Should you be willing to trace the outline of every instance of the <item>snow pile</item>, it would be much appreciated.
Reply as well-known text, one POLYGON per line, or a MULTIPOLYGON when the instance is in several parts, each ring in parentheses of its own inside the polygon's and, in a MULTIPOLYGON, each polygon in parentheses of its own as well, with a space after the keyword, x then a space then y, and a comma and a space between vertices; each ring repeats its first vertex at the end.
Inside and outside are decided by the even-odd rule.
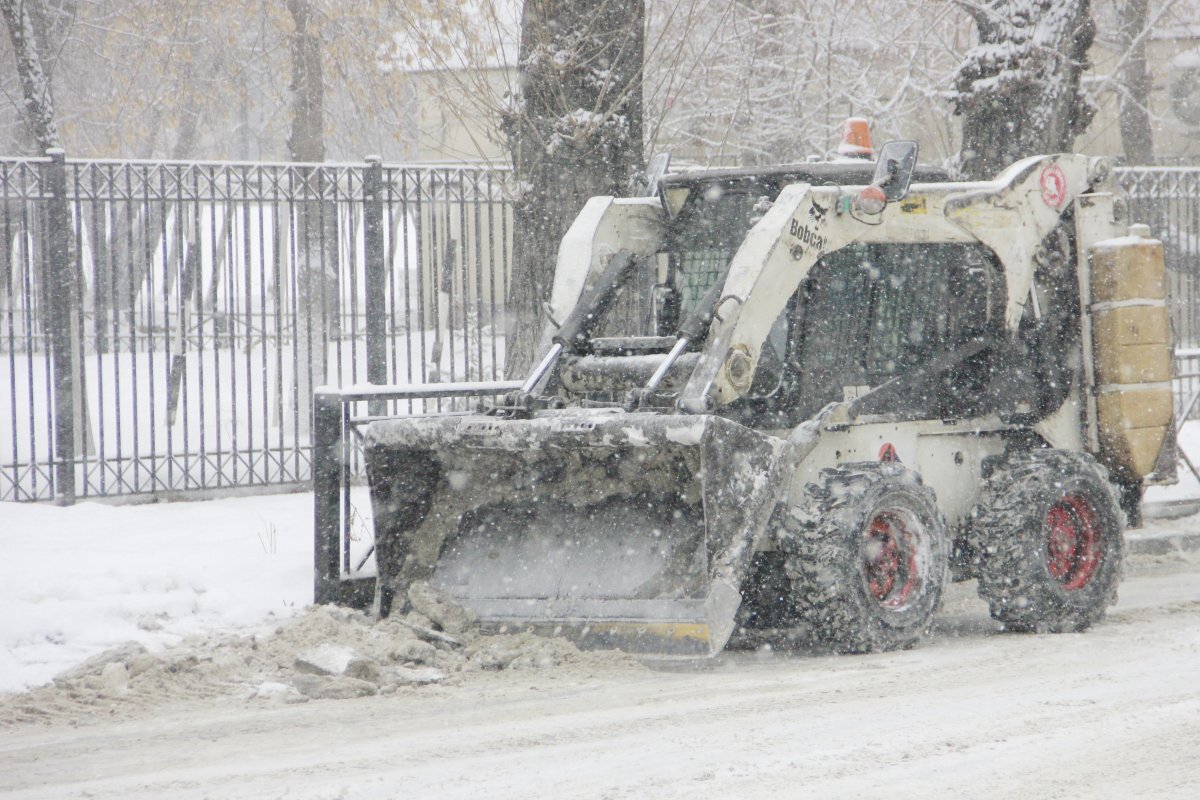
POLYGON ((356 698, 439 684, 461 685, 474 672, 543 669, 575 665, 586 669, 617 666, 638 667, 634 658, 617 652, 582 653, 569 641, 530 634, 483 635, 479 633, 469 612, 429 586, 420 583, 409 593, 414 609, 405 616, 376 620, 361 612, 334 606, 316 606, 264 633, 246 634, 223 633, 194 636, 156 653, 135 641, 110 649, 55 677, 52 684, 0 700, 0 725, 65 717, 114 716, 178 700, 224 697, 271 704, 356 698))
POLYGON ((0 638, 0 694, 29 691, 0 699, 0 720, 113 712, 155 705, 167 699, 235 697, 274 702, 394 692, 408 687, 456 683, 475 672, 577 665, 586 670, 602 663, 633 662, 617 654, 580 654, 569 642, 525 636, 482 636, 467 611, 423 584, 410 591, 411 613, 379 622, 362 613, 335 607, 307 607, 312 598, 312 494, 289 494, 182 503, 112 506, 88 502, 71 507, 0 503, 0 638))

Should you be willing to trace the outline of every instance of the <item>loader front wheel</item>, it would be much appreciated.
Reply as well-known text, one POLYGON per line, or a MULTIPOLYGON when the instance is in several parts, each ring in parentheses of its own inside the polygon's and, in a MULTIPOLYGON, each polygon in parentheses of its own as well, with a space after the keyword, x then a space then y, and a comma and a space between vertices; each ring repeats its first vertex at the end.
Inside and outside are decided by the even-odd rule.
POLYGON ((845 654, 891 650, 911 646, 928 632, 940 604, 947 577, 949 546, 946 524, 932 491, 924 485, 916 472, 894 463, 864 463, 823 470, 820 483, 808 485, 804 506, 791 515, 788 534, 782 539, 790 553, 787 562, 798 617, 818 640, 845 654))
POLYGON ((1108 606, 1115 602, 1122 568, 1125 519, 1117 488, 1110 482, 1106 471, 1089 454, 1045 448, 1018 454, 997 469, 985 485, 974 518, 971 534, 979 581, 979 595, 989 603, 991 615, 1009 630, 1021 632, 1066 632, 1084 630, 1103 617, 1108 606))

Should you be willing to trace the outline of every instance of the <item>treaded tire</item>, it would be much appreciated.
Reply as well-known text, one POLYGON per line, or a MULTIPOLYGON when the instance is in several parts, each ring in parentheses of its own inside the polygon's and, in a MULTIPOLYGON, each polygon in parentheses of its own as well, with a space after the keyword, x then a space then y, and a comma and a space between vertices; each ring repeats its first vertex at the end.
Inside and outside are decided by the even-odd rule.
POLYGON ((822 470, 819 483, 806 486, 806 497, 786 515, 782 541, 798 619, 809 626, 816 638, 841 653, 864 653, 910 647, 928 632, 941 602, 948 571, 949 545, 946 524, 932 491, 924 485, 917 473, 899 464, 874 462, 846 465, 822 470))
POLYGON ((970 537, 979 576, 978 594, 989 603, 991 615, 1009 630, 1021 632, 1064 632, 1085 630, 1103 617, 1108 606, 1115 602, 1123 565, 1125 517, 1117 488, 1110 482, 1107 471, 1087 453, 1047 449, 1025 452, 1012 456, 988 478, 974 516, 970 537))

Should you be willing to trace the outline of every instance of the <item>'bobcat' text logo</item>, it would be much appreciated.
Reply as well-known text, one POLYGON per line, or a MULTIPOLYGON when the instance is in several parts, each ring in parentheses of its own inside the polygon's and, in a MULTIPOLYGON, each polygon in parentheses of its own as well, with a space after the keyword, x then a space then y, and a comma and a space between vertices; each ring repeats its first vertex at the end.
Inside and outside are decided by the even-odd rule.
POLYGON ((801 242, 816 249, 818 253, 823 252, 825 245, 825 237, 819 235, 806 225, 802 225, 796 220, 792 218, 789 233, 801 242))

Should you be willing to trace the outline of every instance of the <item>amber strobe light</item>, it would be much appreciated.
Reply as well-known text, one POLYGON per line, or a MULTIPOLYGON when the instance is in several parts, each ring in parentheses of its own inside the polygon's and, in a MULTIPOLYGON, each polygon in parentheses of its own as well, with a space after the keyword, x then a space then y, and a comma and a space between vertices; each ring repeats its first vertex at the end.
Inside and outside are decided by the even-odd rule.
POLYGON ((843 122, 841 142, 838 147, 838 154, 842 156, 869 158, 875 157, 870 135, 868 122, 865 118, 857 117, 850 117, 843 122))

